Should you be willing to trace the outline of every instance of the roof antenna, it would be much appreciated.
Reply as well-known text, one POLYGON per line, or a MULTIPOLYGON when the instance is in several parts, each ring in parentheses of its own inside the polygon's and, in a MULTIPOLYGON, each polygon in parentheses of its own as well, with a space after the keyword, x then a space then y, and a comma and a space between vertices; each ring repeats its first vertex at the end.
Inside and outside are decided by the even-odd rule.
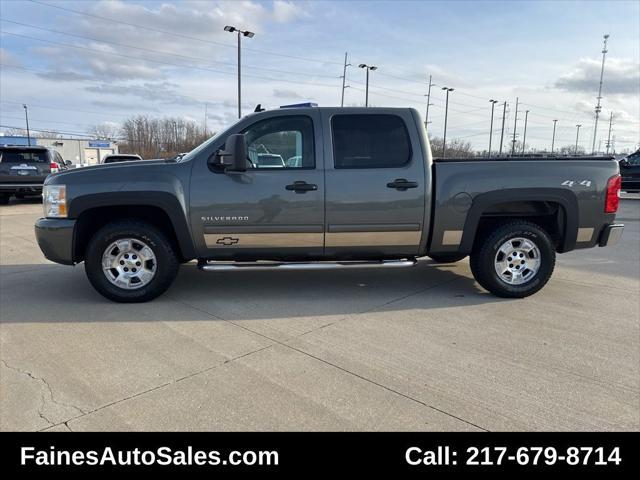
POLYGON ((257 105, 254 110, 254 114, 255 113, 261 112, 267 110, 263 108, 262 108, 261 104, 257 104, 257 105))

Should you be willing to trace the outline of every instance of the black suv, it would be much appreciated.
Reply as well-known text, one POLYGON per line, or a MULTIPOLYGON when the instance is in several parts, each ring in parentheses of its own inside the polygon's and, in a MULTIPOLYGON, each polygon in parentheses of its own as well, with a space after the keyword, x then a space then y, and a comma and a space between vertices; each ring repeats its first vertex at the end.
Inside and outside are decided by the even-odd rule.
POLYGON ((42 146, 0 146, 0 204, 8 204, 11 195, 21 198, 27 195, 36 195, 41 194, 44 181, 48 175, 66 169, 67 165, 58 152, 42 146))
POLYGON ((619 162, 622 179, 622 190, 626 192, 640 192, 640 149, 626 157, 619 162))

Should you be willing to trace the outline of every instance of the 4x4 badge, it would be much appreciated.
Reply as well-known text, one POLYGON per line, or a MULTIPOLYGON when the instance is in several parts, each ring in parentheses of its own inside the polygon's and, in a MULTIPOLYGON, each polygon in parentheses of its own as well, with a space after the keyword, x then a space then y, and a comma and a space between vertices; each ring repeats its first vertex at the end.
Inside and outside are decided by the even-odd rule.
POLYGON ((228 237, 221 237, 223 238, 219 238, 216 242, 216 244, 225 245, 233 245, 238 243, 239 239, 238 238, 228 237))

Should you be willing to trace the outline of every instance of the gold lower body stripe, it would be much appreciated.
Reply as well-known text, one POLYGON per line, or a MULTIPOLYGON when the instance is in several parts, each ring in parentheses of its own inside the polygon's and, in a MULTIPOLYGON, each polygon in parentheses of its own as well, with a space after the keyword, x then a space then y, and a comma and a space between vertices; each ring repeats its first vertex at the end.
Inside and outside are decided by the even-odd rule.
POLYGON ((369 231, 367 232, 330 232, 325 235, 325 246, 330 247, 375 246, 406 245, 419 245, 422 231, 369 231))
POLYGON ((205 242, 208 248, 272 248, 287 247, 291 248, 318 247, 388 246, 395 245, 419 245, 421 238, 422 231, 369 231, 367 232, 301 233, 227 233, 204 234, 205 242))

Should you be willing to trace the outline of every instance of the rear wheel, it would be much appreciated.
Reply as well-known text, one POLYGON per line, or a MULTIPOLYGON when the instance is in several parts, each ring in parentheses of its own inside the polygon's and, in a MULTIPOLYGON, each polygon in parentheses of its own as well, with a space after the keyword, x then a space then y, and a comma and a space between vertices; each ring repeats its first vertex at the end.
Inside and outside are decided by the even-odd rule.
POLYGON ((0 194, 0 205, 7 205, 11 196, 10 194, 0 194))
POLYGON ((430 254, 429 257, 437 263, 454 263, 464 259, 468 255, 464 254, 454 253, 448 254, 430 254))
POLYGON ((474 277, 481 286, 497 296, 511 298, 522 298, 533 294, 540 290, 547 282, 551 276, 555 265, 555 248, 548 234, 536 224, 523 221, 509 223, 500 227, 485 239, 471 256, 470 266, 474 277))
POLYGON ((85 255, 85 271, 91 283, 96 290, 108 299, 122 303, 145 302, 158 296, 168 289, 177 274, 179 263, 172 244, 160 230, 144 222, 133 220, 126 220, 108 224, 97 232, 89 243, 85 255))

